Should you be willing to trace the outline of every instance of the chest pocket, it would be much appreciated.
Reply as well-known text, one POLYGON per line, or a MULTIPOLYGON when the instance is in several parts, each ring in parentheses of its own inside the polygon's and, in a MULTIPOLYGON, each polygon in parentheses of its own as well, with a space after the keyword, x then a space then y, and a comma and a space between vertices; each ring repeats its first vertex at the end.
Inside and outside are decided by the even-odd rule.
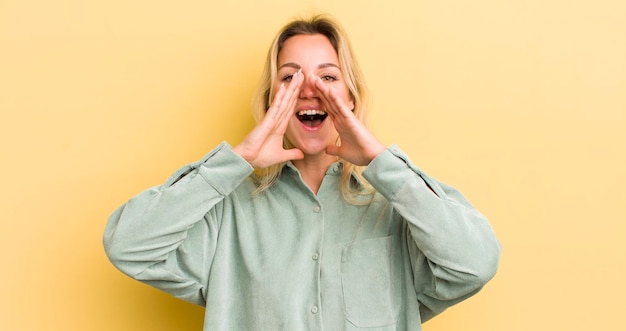
POLYGON ((354 242, 345 248, 342 254, 341 271, 341 279, 346 319, 357 328, 366 328, 390 326, 396 324, 401 305, 401 285, 403 269, 401 263, 401 251, 399 245, 399 240, 397 236, 391 236, 354 242))

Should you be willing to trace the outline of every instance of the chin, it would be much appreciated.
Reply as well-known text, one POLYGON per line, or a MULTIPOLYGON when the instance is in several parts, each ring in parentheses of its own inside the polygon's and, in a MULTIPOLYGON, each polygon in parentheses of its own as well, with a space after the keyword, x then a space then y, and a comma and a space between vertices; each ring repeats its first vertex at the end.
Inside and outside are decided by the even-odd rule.
POLYGON ((305 140, 295 140, 294 147, 299 149, 306 155, 314 155, 325 154, 326 146, 332 143, 326 141, 316 140, 317 141, 305 140))
POLYGON ((305 145, 300 145, 302 146, 298 148, 306 155, 314 155, 325 154, 326 145, 313 145, 315 146, 308 145, 308 147, 305 143, 305 145))

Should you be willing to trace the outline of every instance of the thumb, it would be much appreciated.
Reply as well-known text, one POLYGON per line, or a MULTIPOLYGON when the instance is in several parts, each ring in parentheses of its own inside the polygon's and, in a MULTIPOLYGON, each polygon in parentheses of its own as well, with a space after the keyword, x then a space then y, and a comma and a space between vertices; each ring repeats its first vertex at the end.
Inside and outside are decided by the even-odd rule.
POLYGON ((327 154, 335 156, 340 156, 340 146, 334 145, 328 145, 325 150, 327 154))
POLYGON ((285 161, 292 160, 297 160, 302 159, 304 158, 304 154, 301 150, 296 148, 291 148, 293 149, 286 150, 284 151, 285 161))

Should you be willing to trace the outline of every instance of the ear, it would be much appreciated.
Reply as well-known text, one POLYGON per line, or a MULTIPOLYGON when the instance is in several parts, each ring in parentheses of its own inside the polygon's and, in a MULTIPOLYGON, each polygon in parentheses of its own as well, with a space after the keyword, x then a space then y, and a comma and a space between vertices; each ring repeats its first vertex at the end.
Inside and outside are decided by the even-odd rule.
POLYGON ((351 94, 350 96, 350 99, 348 103, 348 107, 350 108, 352 112, 354 112, 355 106, 354 98, 351 94))

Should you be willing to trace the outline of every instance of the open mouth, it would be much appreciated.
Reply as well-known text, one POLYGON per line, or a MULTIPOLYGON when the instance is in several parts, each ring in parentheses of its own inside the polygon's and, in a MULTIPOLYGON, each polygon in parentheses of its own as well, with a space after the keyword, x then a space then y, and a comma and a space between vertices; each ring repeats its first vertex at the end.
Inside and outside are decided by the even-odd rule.
POLYGON ((319 110, 303 110, 298 112, 296 116, 298 117, 299 121, 305 125, 310 127, 314 127, 320 125, 328 116, 326 112, 319 110))

